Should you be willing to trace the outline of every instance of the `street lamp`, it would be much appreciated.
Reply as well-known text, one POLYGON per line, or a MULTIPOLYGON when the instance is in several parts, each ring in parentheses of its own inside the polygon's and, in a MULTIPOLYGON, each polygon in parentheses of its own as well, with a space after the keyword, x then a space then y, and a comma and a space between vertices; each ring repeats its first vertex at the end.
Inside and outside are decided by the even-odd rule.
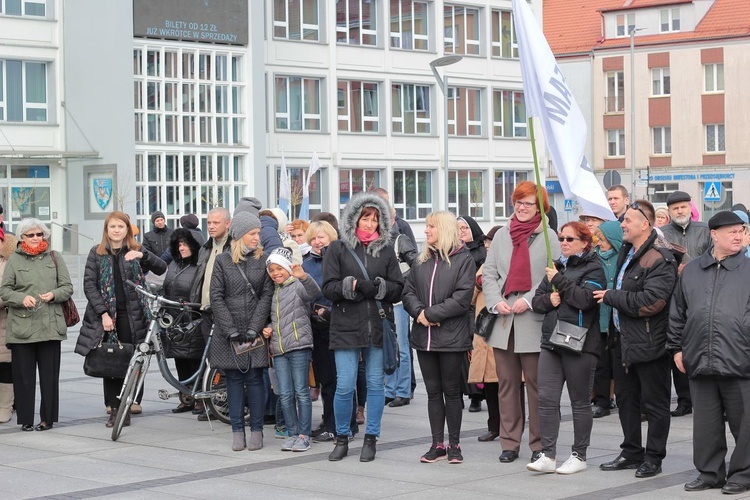
MULTIPOLYGON (((448 147, 448 75, 441 77, 437 68, 454 64, 460 61, 463 57, 459 55, 448 55, 436 59, 430 62, 430 67, 434 75, 438 85, 443 95, 444 112, 443 135, 443 146, 445 177, 445 210, 449 212, 449 170, 448 147)), ((458 206, 457 208, 457 216, 458 214, 458 206)))
POLYGON ((644 29, 633 26, 630 29, 630 67, 631 107, 631 171, 631 190, 630 194, 631 200, 636 200, 635 193, 636 186, 635 167, 636 162, 635 155, 635 132, 636 128, 635 101, 635 79, 634 56, 634 45, 635 33, 644 29))

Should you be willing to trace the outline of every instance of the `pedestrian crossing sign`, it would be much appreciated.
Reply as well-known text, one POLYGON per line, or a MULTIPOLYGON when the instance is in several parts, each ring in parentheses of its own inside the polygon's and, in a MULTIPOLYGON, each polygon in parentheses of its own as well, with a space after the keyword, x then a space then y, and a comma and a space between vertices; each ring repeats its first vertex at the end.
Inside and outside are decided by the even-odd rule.
POLYGON ((573 209, 573 200, 571 199, 565 199, 564 204, 564 210, 567 212, 571 212, 573 209))
POLYGON ((709 182, 705 184, 704 191, 704 202, 721 202, 721 196, 722 186, 720 182, 709 182))

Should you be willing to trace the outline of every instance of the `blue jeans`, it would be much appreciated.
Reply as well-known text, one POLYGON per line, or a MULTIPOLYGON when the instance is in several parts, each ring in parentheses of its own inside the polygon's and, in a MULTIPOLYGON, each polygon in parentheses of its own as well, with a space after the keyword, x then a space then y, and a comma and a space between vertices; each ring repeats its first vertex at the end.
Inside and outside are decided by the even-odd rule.
POLYGON ((385 397, 390 398, 399 397, 409 399, 411 396, 411 361, 409 336, 410 328, 410 318, 404 309, 403 304, 397 304, 393 306, 395 319, 397 338, 400 355, 400 364, 398 370, 391 375, 386 375, 385 390, 385 397))
POLYGON ((244 430, 244 407, 248 406, 250 413, 250 425, 251 431, 263 431, 264 402, 263 368, 250 368, 244 373, 236 369, 224 369, 227 381, 227 400, 232 429, 233 432, 239 432, 244 430))
POLYGON ((301 435, 310 436, 312 413, 312 405, 308 383, 309 366, 312 348, 296 350, 274 357, 274 367, 278 381, 280 396, 280 400, 284 415, 284 419, 290 436, 295 435, 301 435))
POLYGON ((358 367, 358 363, 360 352, 364 354, 366 361, 367 395, 367 410, 366 434, 379 436, 385 398, 384 393, 383 348, 371 346, 361 349, 339 349, 334 351, 336 364, 337 382, 334 400, 334 412, 336 424, 336 433, 342 436, 351 434, 351 422, 358 367))

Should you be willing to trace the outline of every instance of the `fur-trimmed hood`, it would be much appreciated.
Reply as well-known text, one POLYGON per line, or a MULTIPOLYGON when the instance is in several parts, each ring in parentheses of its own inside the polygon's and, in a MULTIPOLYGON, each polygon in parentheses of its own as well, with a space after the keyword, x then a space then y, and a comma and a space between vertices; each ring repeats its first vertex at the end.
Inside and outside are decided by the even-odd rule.
POLYGON ((0 247, 0 257, 8 260, 15 250, 18 244, 19 240, 12 234, 6 232, 4 236, 4 241, 1 242, 0 247))
POLYGON ((184 239, 191 251, 191 256, 185 261, 190 264, 197 264, 199 252, 201 247, 200 242, 196 240, 194 234, 191 230, 184 228, 179 228, 174 230, 170 237, 169 247, 171 255, 174 261, 182 264, 183 260, 179 252, 179 241, 184 239))
POLYGON ((356 235, 356 230, 357 222, 364 207, 375 207, 379 212, 378 238, 367 246, 367 252, 375 257, 379 255, 380 251, 390 243, 391 239, 390 231, 391 223, 390 210, 385 200, 376 194, 368 192, 360 192, 353 195, 344 207, 341 217, 341 239, 351 248, 355 248, 360 242, 356 235))

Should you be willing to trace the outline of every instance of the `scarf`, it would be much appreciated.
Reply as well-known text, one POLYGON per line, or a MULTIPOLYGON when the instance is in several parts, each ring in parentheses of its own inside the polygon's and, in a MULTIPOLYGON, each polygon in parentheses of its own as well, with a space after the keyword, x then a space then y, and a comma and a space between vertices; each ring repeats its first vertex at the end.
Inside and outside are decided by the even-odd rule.
POLYGON ((48 243, 46 240, 42 240, 36 247, 30 247, 24 240, 21 244, 22 251, 28 255, 33 256, 40 254, 44 252, 48 249, 48 243))
POLYGON ((532 235, 539 225, 541 220, 541 216, 538 212, 536 215, 526 222, 521 222, 515 217, 511 219, 510 226, 510 234, 512 242, 512 252, 511 256, 508 276, 506 280, 504 294, 506 298, 512 293, 517 292, 524 293, 530 291, 532 286, 531 277, 531 269, 530 256, 528 244, 528 238, 532 235))
POLYGON ((365 247, 370 243, 378 239, 379 234, 377 230, 371 233, 366 232, 357 228, 355 232, 357 237, 360 241, 365 247))
MULTIPOLYGON (((108 312, 113 321, 116 321, 116 312, 117 308, 113 268, 114 256, 109 253, 104 255, 99 256, 100 260, 99 267, 100 271, 99 276, 99 289, 108 312)), ((127 251, 126 246, 119 250, 122 254, 124 272, 122 275, 123 280, 130 278, 137 285, 145 287, 145 279, 144 274, 141 268, 139 259, 134 259, 128 262, 124 260, 124 255, 127 251)), ((146 320, 151 320, 151 312, 146 298, 142 295, 138 295, 146 320)), ((126 289, 127 294, 127 284, 126 289)))

